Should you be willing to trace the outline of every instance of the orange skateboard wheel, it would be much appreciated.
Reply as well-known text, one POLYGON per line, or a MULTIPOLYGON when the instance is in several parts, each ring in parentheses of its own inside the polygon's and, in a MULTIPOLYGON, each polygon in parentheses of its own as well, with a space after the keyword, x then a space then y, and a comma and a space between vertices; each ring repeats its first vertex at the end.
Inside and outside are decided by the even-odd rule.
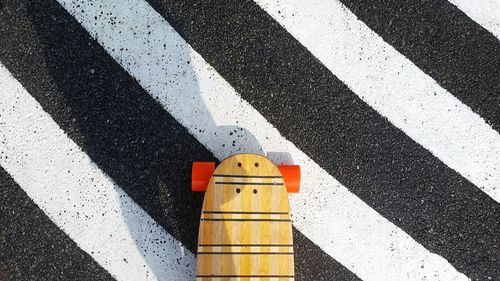
POLYGON ((202 192, 206 191, 209 182, 215 169, 215 162, 193 162, 192 167, 192 184, 191 188, 193 192, 202 192))
POLYGON ((300 167, 299 165, 279 165, 277 166, 281 173, 283 177, 287 191, 287 192, 292 193, 298 193, 300 189, 300 180, 301 176, 300 167))

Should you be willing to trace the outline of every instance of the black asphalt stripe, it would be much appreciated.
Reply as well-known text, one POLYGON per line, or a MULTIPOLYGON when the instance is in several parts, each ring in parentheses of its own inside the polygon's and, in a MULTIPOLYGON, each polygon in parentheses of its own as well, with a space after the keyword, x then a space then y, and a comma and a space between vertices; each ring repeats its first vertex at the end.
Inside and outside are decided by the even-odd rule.
POLYGON ((203 193, 191 193, 190 184, 191 163, 196 160, 215 161, 214 157, 152 98, 148 95, 130 75, 113 60, 95 40, 55 1, 36 1, 8 1, 0 21, 0 60, 68 135, 74 141, 90 156, 95 163, 121 187, 156 221, 191 250, 195 251, 203 193))
POLYGON ((101 268, 89 255, 82 250, 44 214, 2 167, 0 167, 0 280, 114 280, 105 269, 101 268))
POLYGON ((446 0, 392 0, 388 1, 340 0, 361 20, 377 33, 387 42, 408 58, 443 87, 480 115, 496 130, 500 132, 500 41, 491 33, 479 25, 454 5, 446 0))
MULTIPOLYGON (((362 280, 333 259, 332 259, 316 245, 295 228, 293 228, 294 250, 295 255, 294 260, 296 280, 298 281, 303 280, 307 281, 316 280, 326 281, 335 280, 362 280)), ((364 257, 358 257, 361 259, 364 257)))
POLYGON ((179 1, 149 0, 150 4, 169 21, 178 32, 249 102, 286 137, 364 201, 385 217, 397 225, 430 250, 443 256, 459 270, 475 278, 483 279, 491 274, 500 275, 500 262, 497 258, 499 245, 498 234, 498 222, 500 215, 500 205, 403 133, 366 104, 351 91, 298 42, 252 1, 179 1))
MULTIPOLYGON (((166 230, 193 252, 196 252, 198 229, 203 194, 190 192, 190 172, 192 161, 215 161, 215 157, 183 128, 124 71, 56 1, 43 1, 32 3, 28 0, 18 1, 5 1, 0 14, 0 60, 68 135, 74 141, 90 156, 95 163, 121 187, 166 230)), ((296 230, 293 237, 299 237, 295 246, 305 250, 306 255, 297 254, 301 261, 315 260, 314 270, 296 268, 303 280, 316 280, 317 271, 324 271, 325 280, 358 280, 352 273, 322 251, 296 230)))

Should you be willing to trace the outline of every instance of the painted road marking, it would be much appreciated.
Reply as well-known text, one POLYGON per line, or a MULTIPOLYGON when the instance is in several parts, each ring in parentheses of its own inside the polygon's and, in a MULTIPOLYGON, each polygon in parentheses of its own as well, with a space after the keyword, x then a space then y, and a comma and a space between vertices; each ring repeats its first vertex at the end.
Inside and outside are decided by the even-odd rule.
POLYGON ((298 40, 334 74, 364 101, 414 140, 427 149, 447 165, 469 180, 496 201, 500 202, 500 139, 500 134, 493 129, 478 115, 448 92, 370 29, 338 1, 274 0, 256 0, 257 3, 298 40))
POLYGON ((351 193, 287 140, 253 108, 246 101, 242 100, 230 85, 211 67, 175 32, 171 26, 144 1, 120 1, 119 10, 117 1, 94 1, 93 6, 83 1, 59 1, 120 64, 174 117, 217 157, 221 159, 242 149, 259 151, 261 145, 265 152, 289 151, 297 163, 302 165, 305 186, 300 194, 291 197, 295 226, 322 249, 360 277, 367 280, 413 280, 417 279, 468 280, 465 276, 459 273, 443 258, 430 252, 351 193), (226 136, 237 126, 245 129, 237 132, 243 136, 236 146, 225 145, 226 136), (180 60, 187 53, 191 55, 189 61, 180 60))
POLYGON ((52 221, 111 274, 119 280, 193 280, 195 275, 195 259, 193 254, 167 233, 119 187, 93 163, 89 157, 75 144, 30 95, 11 75, 4 66, 0 64, 0 105, 0 164, 52 221))
POLYGON ((492 33, 496 37, 500 39, 500 1, 496 0, 479 0, 474 1, 466 0, 448 0, 453 4, 465 13, 473 20, 492 33))

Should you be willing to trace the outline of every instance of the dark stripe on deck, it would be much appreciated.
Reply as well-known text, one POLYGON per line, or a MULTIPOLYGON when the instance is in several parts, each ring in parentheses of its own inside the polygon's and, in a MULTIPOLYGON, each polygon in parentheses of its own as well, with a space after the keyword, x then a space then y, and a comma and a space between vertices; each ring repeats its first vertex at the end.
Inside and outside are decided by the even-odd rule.
POLYGON ((198 255, 292 255, 295 253, 291 252, 197 252, 198 255))
POLYGON ((232 178, 230 177, 237 178, 278 178, 284 178, 281 176, 270 176, 252 175, 228 175, 214 174, 213 177, 225 177, 232 178))
POLYGON ((293 247, 293 244, 200 244, 197 246, 202 247, 293 247))
POLYGON ((283 183, 275 183, 269 182, 271 183, 252 182, 215 182, 215 184, 222 185, 255 185, 264 186, 268 185, 277 186, 281 186, 285 184, 283 183))
POLYGON ((198 275, 195 277, 200 278, 246 278, 295 278, 295 276, 293 275, 198 275))
POLYGON ((204 214, 263 214, 265 215, 270 214, 285 215, 290 213, 288 212, 267 212, 249 211, 203 211, 204 214))
POLYGON ((236 221, 243 222, 247 221, 258 222, 291 222, 291 220, 289 219, 274 219, 256 218, 257 219, 250 218, 246 219, 242 218, 201 218, 201 221, 236 221))

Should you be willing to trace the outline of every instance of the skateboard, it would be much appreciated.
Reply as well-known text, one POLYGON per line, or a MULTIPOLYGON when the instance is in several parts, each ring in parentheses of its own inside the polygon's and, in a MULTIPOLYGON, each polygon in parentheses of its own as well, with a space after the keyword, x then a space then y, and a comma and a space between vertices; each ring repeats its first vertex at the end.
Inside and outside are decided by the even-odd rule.
POLYGON ((196 280, 249 280, 294 280, 294 255, 291 219, 287 192, 298 192, 300 188, 300 165, 276 165, 264 156, 253 154, 236 154, 225 159, 215 168, 215 162, 192 162, 192 191, 205 192, 200 221, 197 256, 197 271, 196 280))

